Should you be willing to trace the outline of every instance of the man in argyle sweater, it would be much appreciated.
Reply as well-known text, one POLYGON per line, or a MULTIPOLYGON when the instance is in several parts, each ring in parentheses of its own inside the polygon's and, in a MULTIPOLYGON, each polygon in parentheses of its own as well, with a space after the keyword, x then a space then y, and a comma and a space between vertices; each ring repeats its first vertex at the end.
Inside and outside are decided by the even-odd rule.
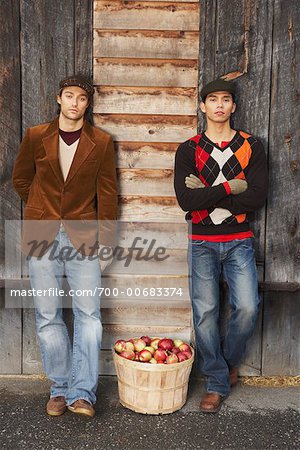
POLYGON ((268 180, 266 158, 262 144, 258 139, 244 132, 232 129, 230 125, 230 116, 235 110, 235 83, 219 79, 206 84, 201 92, 201 110, 206 116, 207 126, 206 131, 188 140, 178 147, 175 162, 175 189, 178 202, 182 209, 187 212, 186 218, 189 224, 189 258, 190 288, 199 368, 206 378, 206 389, 200 403, 200 409, 204 412, 217 412, 220 408, 222 401, 230 393, 230 388, 236 384, 238 379, 238 367, 244 354, 246 343, 253 331, 259 307, 258 285, 252 232, 249 226, 249 218, 254 211, 262 207, 266 200, 268 180), (219 282, 221 273, 228 284, 231 313, 225 336, 221 338, 219 330, 219 282))

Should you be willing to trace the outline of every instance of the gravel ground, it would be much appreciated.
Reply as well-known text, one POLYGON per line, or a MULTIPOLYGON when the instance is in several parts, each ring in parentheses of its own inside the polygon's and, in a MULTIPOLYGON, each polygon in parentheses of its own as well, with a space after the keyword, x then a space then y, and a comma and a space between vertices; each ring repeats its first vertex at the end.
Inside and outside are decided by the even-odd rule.
POLYGON ((101 377, 95 418, 88 418, 67 412, 62 417, 48 417, 44 412, 48 396, 49 382, 33 378, 15 378, 0 377, 0 449, 52 450, 111 449, 149 449, 172 450, 179 449, 238 449, 278 449, 300 449, 300 388, 258 388, 241 385, 237 386, 218 414, 203 414, 197 409, 203 387, 199 380, 191 380, 187 404, 179 411, 172 414, 156 416, 138 414, 124 408, 118 402, 116 377, 101 377))

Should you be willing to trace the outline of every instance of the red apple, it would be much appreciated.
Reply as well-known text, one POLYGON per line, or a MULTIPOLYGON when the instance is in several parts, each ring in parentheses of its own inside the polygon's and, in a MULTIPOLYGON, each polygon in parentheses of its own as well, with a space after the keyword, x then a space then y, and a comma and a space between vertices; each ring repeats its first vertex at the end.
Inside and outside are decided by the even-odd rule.
POLYGON ((182 353, 186 355, 188 360, 189 359, 192 357, 192 353, 188 351, 183 351, 182 353))
POLYGON ((160 361, 162 360, 158 361, 157 360, 157 364, 164 364, 166 362, 164 361, 160 361))
POLYGON ((134 351, 135 347, 134 349, 134 344, 132 342, 128 341, 126 341, 124 347, 125 347, 124 350, 129 351, 134 351))
POLYGON ((178 358, 175 353, 170 354, 168 357, 167 355, 166 362, 167 364, 171 364, 178 363, 178 358))
POLYGON ((182 345, 184 342, 180 339, 175 339, 174 342, 174 346, 179 348, 181 344, 182 345))
POLYGON ((134 360, 135 358, 135 353, 132 351, 124 351, 120 353, 120 356, 126 359, 130 360, 134 360))
POLYGON ((141 339, 135 339, 134 342, 134 347, 135 351, 141 352, 139 351, 142 351, 146 346, 146 342, 141 339))
POLYGON ((156 359, 152 357, 149 362, 149 363, 153 364, 157 364, 157 363, 156 359))
POLYGON ((155 350, 154 348, 150 346, 146 346, 144 349, 144 350, 148 350, 152 355, 154 354, 155 350))
POLYGON ((188 344, 184 343, 183 344, 179 346, 179 348, 181 352, 188 351, 191 353, 191 348, 188 344))
POLYGON ((173 353, 177 355, 180 351, 179 348, 174 346, 171 351, 173 353))
POLYGON ((151 338, 148 336, 142 336, 141 339, 145 341, 146 345, 146 346, 150 346, 151 342, 151 338))
POLYGON ((161 349, 166 350, 170 351, 173 348, 174 344, 172 340, 168 338, 162 338, 158 343, 158 348, 163 348, 161 349))
POLYGON ((114 348, 117 353, 120 353, 125 350, 125 346, 126 342, 125 340, 117 340, 115 343, 114 348))
POLYGON ((156 351, 158 347, 158 343, 160 340, 160 338, 153 338, 151 341, 150 346, 153 347, 156 351))
POLYGON ((152 355, 150 351, 143 349, 145 350, 142 350, 139 354, 139 360, 142 362, 148 362, 152 359, 152 355))
POLYGON ((155 355, 153 355, 155 359, 159 362, 160 361, 165 361, 167 357, 167 352, 162 349, 157 349, 154 354, 155 355))
POLYGON ((182 353, 184 352, 180 352, 177 354, 178 362, 180 362, 184 361, 188 359, 186 354, 182 353))

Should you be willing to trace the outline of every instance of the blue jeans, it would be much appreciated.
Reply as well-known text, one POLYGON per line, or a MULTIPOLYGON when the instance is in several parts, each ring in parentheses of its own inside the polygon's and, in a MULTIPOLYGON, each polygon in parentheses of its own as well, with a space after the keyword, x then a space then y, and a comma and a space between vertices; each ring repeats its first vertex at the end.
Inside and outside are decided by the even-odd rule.
POLYGON ((52 382, 50 397, 64 396, 68 405, 79 399, 84 399, 95 404, 99 370, 99 354, 102 336, 102 327, 100 315, 100 299, 98 290, 101 286, 101 273, 98 259, 84 258, 74 248, 64 230, 62 225, 56 237, 57 245, 55 252, 55 258, 49 258, 51 247, 41 259, 34 257, 29 258, 29 271, 32 289, 48 290, 51 288, 62 289, 63 277, 66 276, 70 289, 75 291, 72 297, 72 305, 74 321, 73 346, 71 344, 66 325, 62 316, 62 297, 58 295, 53 295, 53 291, 42 296, 34 296, 36 319, 36 325, 41 351, 43 365, 45 373, 52 382), (70 256, 70 248, 74 250, 70 256))
POLYGON ((199 368, 206 378, 206 392, 216 392, 225 397, 230 392, 229 375, 229 369, 239 365, 244 354, 246 343, 253 331, 259 308, 259 302, 257 274, 253 242, 253 238, 241 239, 228 242, 213 242, 193 240, 189 244, 189 285, 192 304, 197 353, 197 357, 199 368), (222 273, 229 287, 229 300, 231 312, 224 339, 220 338, 219 323, 219 306, 220 296, 219 287, 220 277, 222 273))

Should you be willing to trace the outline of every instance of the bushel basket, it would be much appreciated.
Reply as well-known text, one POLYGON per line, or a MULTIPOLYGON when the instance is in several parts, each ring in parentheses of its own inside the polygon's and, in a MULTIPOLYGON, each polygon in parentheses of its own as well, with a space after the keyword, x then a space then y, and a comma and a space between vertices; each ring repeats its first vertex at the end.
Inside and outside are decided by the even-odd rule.
POLYGON ((118 381, 118 387, 120 403, 125 407, 139 413, 148 414, 168 414, 180 409, 186 403, 189 378, 194 358, 194 351, 192 348, 192 357, 182 362, 173 364, 159 364, 143 363, 126 359, 120 356, 113 350, 113 358, 116 370, 118 381))

